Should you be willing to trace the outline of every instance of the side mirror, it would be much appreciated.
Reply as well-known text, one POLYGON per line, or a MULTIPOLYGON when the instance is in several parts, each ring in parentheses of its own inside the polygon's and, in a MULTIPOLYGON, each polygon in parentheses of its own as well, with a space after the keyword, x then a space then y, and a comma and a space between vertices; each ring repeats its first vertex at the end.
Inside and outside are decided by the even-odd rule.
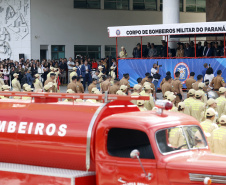
POLYGON ((133 159, 136 159, 140 157, 140 152, 136 149, 134 150, 130 153, 130 157, 133 159))

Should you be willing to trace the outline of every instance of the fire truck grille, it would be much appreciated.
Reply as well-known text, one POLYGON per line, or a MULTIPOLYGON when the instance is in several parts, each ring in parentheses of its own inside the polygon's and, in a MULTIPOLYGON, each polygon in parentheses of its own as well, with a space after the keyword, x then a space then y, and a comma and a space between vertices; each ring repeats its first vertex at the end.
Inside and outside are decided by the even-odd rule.
POLYGON ((212 183, 225 184, 226 184, 226 176, 209 175, 207 174, 194 174, 190 173, 189 175, 190 181, 203 182, 206 177, 209 177, 212 181, 212 183))

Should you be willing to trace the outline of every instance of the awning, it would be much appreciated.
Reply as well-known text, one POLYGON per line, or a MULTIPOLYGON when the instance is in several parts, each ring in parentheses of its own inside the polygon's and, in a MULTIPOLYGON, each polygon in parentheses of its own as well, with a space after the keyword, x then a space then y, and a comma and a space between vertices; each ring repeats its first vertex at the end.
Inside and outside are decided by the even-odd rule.
POLYGON ((223 22, 209 22, 189 23, 168 24, 148 25, 124 26, 122 26, 108 27, 109 37, 134 37, 155 36, 164 36, 168 35, 170 36, 191 35, 189 36, 196 35, 205 36, 207 33, 208 37, 210 35, 222 34, 226 33, 226 23, 225 21, 223 22))

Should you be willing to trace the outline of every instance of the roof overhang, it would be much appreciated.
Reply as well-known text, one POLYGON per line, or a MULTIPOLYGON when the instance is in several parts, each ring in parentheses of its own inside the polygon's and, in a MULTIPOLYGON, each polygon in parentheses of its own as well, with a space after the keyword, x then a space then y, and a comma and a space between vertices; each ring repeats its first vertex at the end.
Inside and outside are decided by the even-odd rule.
POLYGON ((225 32, 226 34, 226 23, 225 21, 223 22, 210 22, 188 23, 169 24, 147 25, 125 26, 120 26, 108 27, 108 29, 109 37, 113 38, 120 37, 134 37, 155 36, 164 36, 168 35, 172 37, 173 36, 181 37, 184 36, 193 36, 195 35, 204 37, 206 36, 221 35, 219 36, 224 35, 225 32))

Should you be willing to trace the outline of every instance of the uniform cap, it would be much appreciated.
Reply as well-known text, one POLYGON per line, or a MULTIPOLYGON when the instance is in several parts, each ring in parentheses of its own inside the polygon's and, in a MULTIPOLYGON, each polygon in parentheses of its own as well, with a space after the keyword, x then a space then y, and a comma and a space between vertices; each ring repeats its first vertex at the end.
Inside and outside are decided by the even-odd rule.
POLYGON ((122 46, 121 45, 121 49, 124 49, 126 47, 122 46))
POLYGON ((94 93, 95 93, 95 91, 99 90, 95 87, 93 88, 92 88, 91 92, 94 93))
POLYGON ((136 90, 142 89, 141 88, 142 86, 138 84, 136 84, 133 89, 136 90))
POLYGON ((215 110, 213 108, 209 108, 208 110, 207 108, 206 115, 207 116, 215 116, 216 114, 215 110))
POLYGON ((116 95, 127 95, 125 93, 120 90, 116 92, 116 95))
POLYGON ((75 67, 73 67, 74 72, 76 70, 78 69, 75 67))
POLYGON ((178 107, 180 107, 182 109, 186 108, 185 107, 185 103, 184 102, 180 102, 178 105, 178 107))
POLYGON ((203 92, 199 90, 195 92, 195 97, 199 98, 200 97, 203 95, 203 92))
POLYGON ((144 89, 147 90, 148 90, 152 89, 150 85, 144 85, 144 89))
POLYGON ((34 89, 32 88, 29 86, 28 86, 24 89, 28 92, 30 92, 34 89))
POLYGON ((196 92, 194 89, 190 89, 188 93, 190 95, 195 95, 195 91, 196 92))
POLYGON ((98 69, 103 69, 103 66, 99 66, 98 69))
POLYGON ((39 76, 39 74, 35 74, 35 77, 38 78, 39 76))
POLYGON ((75 93, 72 89, 69 89, 65 92, 67 93, 71 93, 69 94, 75 93))
POLYGON ((144 84, 144 86, 147 85, 152 85, 148 82, 144 82, 143 86, 144 84))
POLYGON ((3 85, 2 88, 2 90, 9 90, 10 88, 11 87, 7 85, 3 85))
POLYGON ((93 93, 98 95, 102 94, 101 93, 98 89, 93 93))
POLYGON ((219 123, 222 125, 226 124, 226 115, 224 115, 219 118, 219 123))
POLYGON ((205 83, 202 83, 202 82, 198 84, 198 87, 203 89, 205 87, 205 83))
POLYGON ((26 83, 23 85, 24 90, 27 86, 28 86, 30 85, 26 83))
POLYGON ((167 96, 167 100, 171 101, 171 102, 176 99, 176 96, 172 94, 170 94, 167 96))
POLYGON ((14 73, 13 76, 14 77, 19 76, 19 74, 18 73, 14 73))
POLYGON ((226 92, 226 88, 225 87, 221 87, 219 90, 219 94, 220 93, 222 94, 226 92))
POLYGON ((207 101, 207 105, 209 106, 215 103, 217 103, 217 101, 215 99, 211 98, 207 101))
POLYGON ((54 67, 51 66, 50 69, 52 72, 54 69, 54 67))
POLYGON ((164 95, 164 96, 166 99, 169 94, 173 94, 173 92, 167 91, 166 91, 164 95))
POLYGON ((49 84, 45 85, 44 88, 45 90, 49 90, 51 88, 49 84))
POLYGON ((121 85, 120 88, 121 91, 123 91, 127 89, 128 87, 125 85, 121 85))
POLYGON ((138 100, 137 103, 137 105, 141 105, 139 106, 144 105, 145 101, 143 100, 138 100))

